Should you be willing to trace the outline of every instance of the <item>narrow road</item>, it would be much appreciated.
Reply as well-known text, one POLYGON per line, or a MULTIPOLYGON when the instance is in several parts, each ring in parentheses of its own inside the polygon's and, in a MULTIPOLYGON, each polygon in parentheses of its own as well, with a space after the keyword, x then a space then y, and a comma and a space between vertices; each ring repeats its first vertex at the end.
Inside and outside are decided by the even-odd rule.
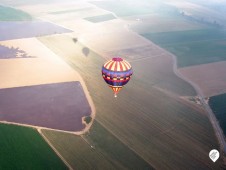
MULTIPOLYGON (((205 97, 202 91, 197 84, 196 84, 183 75, 178 71, 177 64, 177 60, 176 56, 169 52, 163 48, 162 48, 156 44, 155 44, 157 48, 161 49, 160 50, 165 52, 173 58, 173 70, 174 74, 191 85, 195 90, 197 94, 197 95, 200 99, 200 101, 204 109, 207 111, 209 119, 213 127, 219 143, 220 144, 220 148, 223 153, 226 154, 226 144, 224 135, 221 128, 220 127, 218 122, 213 112, 208 104, 205 100, 205 97)), ((125 27, 128 31, 132 31, 133 32, 128 26, 125 26, 125 27)), ((151 41, 147 39, 138 34, 138 36, 139 36, 144 39, 150 42, 151 41)))
MULTIPOLYGON (((207 112, 208 114, 209 119, 214 129, 216 135, 218 139, 220 145, 220 149, 226 154, 226 144, 224 135, 220 126, 212 110, 208 104, 205 100, 205 97, 202 91, 197 84, 196 84, 183 75, 178 71, 177 64, 177 60, 176 56, 166 51, 168 54, 172 56, 174 61, 173 68, 174 73, 180 78, 185 81, 192 85, 196 92, 200 100, 202 105, 207 112)), ((159 48, 161 48, 160 46, 159 48)), ((215 149, 214 147, 213 149, 215 149)))
POLYGON ((53 150, 58 156, 65 164, 69 169, 69 170, 73 170, 73 169, 70 165, 58 151, 51 143, 44 135, 41 131, 41 130, 39 127, 37 130, 42 137, 53 150))

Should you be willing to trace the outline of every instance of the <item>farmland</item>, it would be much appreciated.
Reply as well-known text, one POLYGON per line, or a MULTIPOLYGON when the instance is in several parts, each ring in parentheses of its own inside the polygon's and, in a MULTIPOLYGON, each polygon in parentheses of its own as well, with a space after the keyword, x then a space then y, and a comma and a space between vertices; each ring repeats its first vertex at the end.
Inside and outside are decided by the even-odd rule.
MULTIPOLYGON (((163 32, 181 31, 192 30, 202 29, 206 27, 202 24, 189 21, 180 16, 162 15, 164 14, 154 13, 156 14, 151 14, 147 15, 139 16, 140 21, 130 23, 129 28, 130 26, 130 29, 140 34, 152 33, 163 32)), ((137 19, 139 17, 135 16, 130 16, 132 17, 126 17, 125 20, 129 21, 133 21, 137 19)))
MULTIPOLYGON (((0 70, 0 112, 1 120, 23 119, 22 123, 26 123, 35 117, 35 125, 46 126, 50 128, 72 131, 74 134, 38 128, 38 131, 50 146, 39 151, 45 154, 52 147, 67 165, 77 169, 223 169, 223 155, 215 164, 210 160, 208 154, 211 149, 221 149, 216 137, 218 134, 213 128, 204 107, 193 102, 187 101, 187 99, 198 99, 200 92, 191 86, 186 78, 177 73, 176 63, 181 69, 208 63, 225 60, 225 44, 226 34, 224 30, 217 29, 208 25, 186 18, 186 12, 181 12, 179 6, 162 1, 150 0, 133 1, 129 0, 117 1, 91 1, 53 0, 48 2, 35 0, 23 0, 15 2, 11 0, 1 0, 7 4, 13 5, 44 21, 22 22, 8 22, 0 26, 0 38, 7 41, 1 41, 0 70), (130 62, 134 71, 131 81, 120 92, 115 99, 112 90, 107 86, 101 76, 101 67, 110 57, 121 56, 130 62), (77 127, 86 129, 75 135, 74 131, 77 127), (171 53, 175 54, 179 58, 177 63, 171 53), (33 30, 31 35, 27 28, 33 30), (80 113, 84 115, 82 122, 80 113), (40 125, 40 119, 45 123, 40 125), (18 28, 17 32, 11 27, 18 28), (73 118, 79 118, 78 122, 73 118), (8 39, 23 38, 15 40, 8 39), (8 31, 4 30, 4 25, 8 31)), ((59 165, 62 161, 57 156, 59 165)), ((39 152, 38 144, 35 152, 39 152)), ((9 148, 10 155, 14 152, 9 148)), ((8 146, 6 141, 2 146, 8 146)), ((8 129, 4 132, 10 134, 8 129)), ((28 137, 21 136, 28 140, 28 137)), ((21 144, 23 148, 26 144, 21 144)), ((26 164, 25 160, 22 164, 26 164)), ((42 167, 38 169, 46 169, 42 167)))
POLYGON ((108 21, 116 18, 111 14, 104 14, 106 15, 102 15, 90 17, 84 18, 85 20, 95 23, 106 21, 108 21))
POLYGON ((149 39, 177 56, 178 62, 178 67, 183 67, 208 63, 222 61, 226 60, 225 54, 226 50, 224 43, 222 43, 226 37, 226 33, 224 30, 212 29, 208 29, 206 30, 195 30, 170 32, 158 33, 152 33, 142 34, 145 38, 149 39))
POLYGON ((1 31, 0 37, 0 41, 15 39, 24 38, 28 38, 38 36, 42 36, 52 34, 60 33, 71 32, 70 30, 60 27, 48 22, 38 21, 23 21, 19 22, 0 22, 0 33, 1 31), (17 28, 17 31, 15 31, 15 28, 17 28))
POLYGON ((23 21, 32 20, 32 16, 31 16, 28 14, 20 10, 19 10, 9 7, 1 6, 0 4, 0 21, 23 21))
POLYGON ((226 137, 226 104, 225 106, 226 100, 226 94, 222 94, 220 95, 214 96, 210 98, 209 103, 209 104, 211 108, 215 114, 225 135, 226 137))
POLYGON ((195 21, 196 22, 205 23, 206 25, 218 27, 224 27, 226 19, 224 13, 221 8, 224 8, 225 4, 225 1, 211 1, 213 0, 207 1, 201 1, 203 0, 198 1, 188 0, 190 1, 173 1, 166 3, 178 9, 183 16, 189 20, 195 21))
POLYGON ((221 94, 226 92, 225 83, 226 85, 226 74, 221 74, 226 72, 226 61, 220 61, 222 62, 217 62, 205 64, 197 65, 188 67, 180 68, 179 71, 185 76, 191 80, 198 85, 202 90, 202 94, 203 92, 204 96, 209 97, 221 94))
POLYGON ((82 122, 82 117, 86 116, 90 116, 91 110, 84 93, 79 82, 63 82, 65 83, 60 83, 40 85, 23 87, 19 87, 3 89, 0 89, 0 120, 2 121, 13 122, 22 124, 26 124, 48 128, 74 132, 83 130, 86 126, 82 122))
POLYGON ((108 52, 109 56, 119 55, 121 56, 125 56, 124 58, 131 62, 131 63, 136 71, 137 78, 144 83, 149 84, 150 87, 158 87, 172 93, 176 94, 180 96, 192 96, 196 95, 196 93, 194 89, 188 84, 183 80, 180 79, 174 74, 172 69, 173 65, 172 57, 163 51, 157 48, 157 47, 153 45, 149 45, 147 46, 142 46, 134 48, 124 49, 120 50, 116 50, 112 52, 108 52), (148 69, 143 69, 146 68, 148 69))
POLYGON ((56 148, 64 157, 69 164, 76 169, 136 169, 152 169, 151 166, 125 145, 122 143, 101 125, 97 122, 95 122, 89 132, 85 135, 80 136, 76 136, 64 133, 57 132, 45 130, 42 130, 44 135, 47 137, 56 148))
POLYGON ((1 46, 0 63, 0 75, 1 79, 0 88, 6 88, 37 85, 44 84, 50 84, 55 83, 76 81, 80 81, 79 75, 64 62, 55 56, 56 55, 47 48, 44 47, 37 39, 33 38, 29 38, 25 39, 21 39, 5 41, 0 42, 1 46), (8 70, 7 72, 4 70, 8 70))
POLYGON ((67 168, 61 160, 56 155, 52 149, 48 145, 41 137, 36 130, 32 129, 33 128, 28 128, 17 126, 10 125, 0 124, 0 139, 1 137, 0 143, 1 147, 0 158, 0 169, 21 169, 19 168, 26 169, 51 169, 62 170, 67 168))
MULTIPOLYGON (((195 168, 201 169, 214 168, 221 166, 221 161, 213 165, 206 155, 212 147, 218 148, 218 146, 213 130, 207 117, 199 107, 193 109, 183 102, 174 98, 170 95, 159 90, 154 87, 150 86, 153 80, 150 73, 149 67, 142 67, 142 64, 151 62, 153 58, 145 60, 140 60, 132 63, 137 72, 141 69, 148 69, 144 71, 150 75, 148 79, 135 73, 131 81, 120 93, 118 98, 114 99, 112 92, 104 83, 100 75, 100 69, 105 60, 90 49, 88 57, 85 57, 81 50, 85 47, 79 42, 73 43, 72 37, 68 36, 54 36, 42 37, 38 39, 56 53, 61 56, 76 70, 81 74, 85 81, 92 97, 97 110, 97 115, 96 120, 104 127, 126 145, 133 150, 142 158, 148 162, 152 166, 157 169, 176 168, 184 169, 195 168), (190 153, 196 147, 196 153, 190 153), (170 156, 173 153, 174 157, 170 156), (75 48, 68 48, 72 46, 75 48)), ((178 85, 177 89, 184 88, 178 85)))
POLYGON ((90 7, 88 7, 86 8, 73 9, 69 10, 62 10, 51 12, 48 13, 51 14, 58 15, 68 13, 73 13, 85 11, 93 9, 90 7))
POLYGON ((138 4, 129 2, 127 1, 123 1, 119 3, 115 3, 115 1, 111 0, 107 1, 91 1, 91 3, 99 7, 112 12, 116 14, 117 16, 122 17, 134 15, 139 15, 151 13, 150 8, 146 7, 148 6, 142 5, 140 6, 138 2, 138 4))

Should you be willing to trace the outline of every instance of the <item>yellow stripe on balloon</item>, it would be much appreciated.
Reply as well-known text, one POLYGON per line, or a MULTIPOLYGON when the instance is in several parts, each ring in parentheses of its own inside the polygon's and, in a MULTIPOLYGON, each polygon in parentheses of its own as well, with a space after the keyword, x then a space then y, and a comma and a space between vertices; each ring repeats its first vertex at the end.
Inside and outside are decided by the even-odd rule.
POLYGON ((110 61, 108 64, 108 66, 107 64, 105 68, 108 69, 109 69, 111 65, 113 62, 114 61, 110 61))
POLYGON ((104 67, 107 67, 110 62, 113 62, 111 61, 112 60, 108 61, 104 64, 104 67))

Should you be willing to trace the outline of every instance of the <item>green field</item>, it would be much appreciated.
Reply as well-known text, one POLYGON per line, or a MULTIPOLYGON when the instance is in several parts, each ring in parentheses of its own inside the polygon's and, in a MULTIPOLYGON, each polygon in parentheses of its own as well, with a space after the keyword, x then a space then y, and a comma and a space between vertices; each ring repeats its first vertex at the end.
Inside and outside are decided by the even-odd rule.
POLYGON ((69 134, 51 131, 43 130, 44 135, 45 135, 68 162, 73 168, 82 170, 84 169, 88 170, 91 169, 141 169, 145 170, 152 169, 150 165, 141 158, 135 153, 128 148, 127 146, 122 143, 109 132, 104 128, 97 122, 94 122, 92 127, 88 134, 82 136, 82 137, 69 134))
POLYGON ((114 15, 110 14, 104 14, 106 15, 101 15, 90 17, 84 18, 85 20, 95 23, 107 21, 111 20, 116 19, 114 15))
MULTIPOLYGON (((54 36, 40 37, 39 40, 56 53, 61 56, 67 63, 81 74, 86 83, 92 98, 96 107, 97 114, 96 121, 113 134, 122 142, 138 154, 142 158, 148 162, 151 166, 157 169, 219 169, 222 163, 221 159, 213 165, 208 156, 209 151, 213 148, 219 148, 214 132, 207 116, 202 110, 196 107, 189 107, 189 104, 183 102, 179 99, 168 95, 152 87, 151 84, 157 82, 151 82, 156 79, 151 76, 150 71, 148 67, 141 67, 147 60, 137 62, 134 71, 132 79, 124 89, 120 93, 117 98, 114 98, 111 89, 106 85, 102 79, 100 71, 105 60, 97 54, 91 50, 87 57, 82 53, 83 45, 78 42, 75 44, 70 36, 58 35, 60 36, 54 36), (147 74, 150 75, 148 79, 144 76, 139 76, 136 72, 142 71, 147 74)), ((176 86, 180 90, 185 87, 176 86)), ((97 134, 102 132, 98 130, 97 134)))
POLYGON ((226 136, 226 94, 222 94, 220 95, 214 96, 210 98, 209 103, 210 106, 219 122, 221 127, 223 131, 225 136, 226 136))
POLYGON ((0 124, 0 147, 1 145, 0 154, 0 169, 11 169, 15 170, 20 169, 34 170, 47 169, 62 170, 67 168, 61 160, 48 145, 35 129, 23 127, 19 126, 11 125, 0 124))
POLYGON ((151 59, 143 61, 142 60, 130 63, 133 65, 133 69, 136 70, 136 75, 134 75, 140 83, 141 82, 142 82, 140 86, 143 87, 144 83, 146 88, 157 87, 170 92, 171 93, 177 94, 180 96, 193 96, 197 95, 193 87, 189 84, 179 78, 174 74, 172 69, 174 65, 168 65, 170 64, 161 60, 154 60, 151 59), (155 67, 159 67, 162 69, 157 68, 155 67), (161 63, 161 64, 158 63, 162 62, 161 63))
POLYGON ((10 7, 5 7, 0 5, 0 21, 21 21, 32 20, 32 17, 28 14, 20 10, 15 9, 10 7))
MULTIPOLYGON (((163 32, 181 31, 192 30, 202 29, 206 27, 202 24, 201 24, 194 22, 189 21, 185 19, 180 16, 174 16, 158 14, 151 14, 149 15, 139 16, 139 18, 142 21, 138 22, 132 23, 129 27, 134 31, 140 34, 152 33, 163 32)), ((134 21, 138 17, 133 17, 134 21)))
POLYGON ((215 62, 222 61, 226 60, 226 50, 225 46, 226 40, 226 31, 215 29, 208 29, 204 30, 200 30, 180 31, 173 32, 151 33, 143 34, 141 35, 166 49, 177 56, 178 63, 178 67, 183 67, 202 64, 210 63, 215 62))

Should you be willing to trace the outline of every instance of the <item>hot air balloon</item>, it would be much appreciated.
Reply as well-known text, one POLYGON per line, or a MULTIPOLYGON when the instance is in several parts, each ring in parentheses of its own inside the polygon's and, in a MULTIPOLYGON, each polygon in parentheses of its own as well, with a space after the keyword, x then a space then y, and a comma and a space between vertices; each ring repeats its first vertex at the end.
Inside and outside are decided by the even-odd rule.
POLYGON ((117 57, 115 57, 105 63, 102 68, 102 74, 103 78, 105 81, 113 91, 114 92, 114 96, 117 97, 118 92, 122 89, 123 86, 127 84, 131 77, 131 76, 133 73, 131 65, 125 60, 121 58, 117 57))

